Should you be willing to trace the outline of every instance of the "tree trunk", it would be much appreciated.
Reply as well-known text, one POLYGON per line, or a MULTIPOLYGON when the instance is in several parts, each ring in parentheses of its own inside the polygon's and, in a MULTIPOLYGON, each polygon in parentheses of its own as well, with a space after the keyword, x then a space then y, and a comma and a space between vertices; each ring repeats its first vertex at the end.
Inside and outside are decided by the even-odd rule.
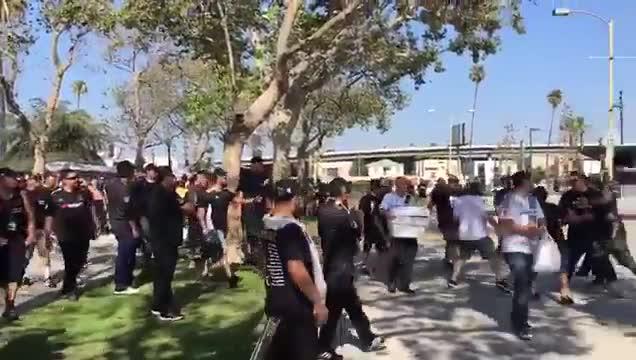
POLYGON ((282 108, 277 111, 274 116, 274 129, 273 133, 274 153, 274 164, 272 178, 275 181, 291 176, 291 163, 289 159, 292 146, 292 136, 298 124, 303 106, 305 102, 306 92, 299 88, 292 88, 282 102, 282 108))
MULTIPOLYGON (((551 144, 553 130, 553 126, 556 109, 556 107, 553 107, 552 112, 550 124, 548 134, 548 140, 547 142, 548 148, 551 144)), ((549 158, 550 158, 550 154, 549 153, 550 149, 549 148, 546 154, 546 162, 545 167, 547 176, 550 177, 551 173, 551 168, 549 158)))
POLYGON ((135 166, 138 168, 142 168, 145 164, 144 152, 145 144, 145 139, 143 138, 139 138, 138 137, 137 142, 135 161, 135 166))
POLYGON ((39 141, 35 143, 34 150, 34 157, 33 174, 44 174, 46 169, 45 168, 46 162, 45 155, 45 151, 40 142, 39 141))
POLYGON ((81 95, 79 93, 77 96, 77 110, 81 109, 80 108, 81 99, 81 95))
POLYGON ((48 148, 49 142, 48 133, 53 124, 54 116, 58 106, 62 82, 66 71, 57 70, 54 78, 52 91, 47 101, 45 116, 44 128, 39 136, 35 147, 34 148, 34 159, 33 174, 42 174, 45 172, 46 162, 46 156, 48 152, 48 148))
MULTIPOLYGON (((4 91, 0 91, 0 159, 3 159, 7 150, 7 140, 4 136, 6 129, 6 118, 7 110, 4 91)), ((4 76, 4 64, 2 55, 0 55, 0 76, 4 76)))
POLYGON ((235 191, 238 187, 241 164, 241 159, 244 142, 243 135, 239 132, 235 131, 227 134, 224 141, 223 162, 224 169, 227 173, 227 179, 228 187, 231 191, 235 191))
POLYGON ((166 143, 166 147, 168 159, 168 165, 172 170, 172 144, 170 143, 166 143))

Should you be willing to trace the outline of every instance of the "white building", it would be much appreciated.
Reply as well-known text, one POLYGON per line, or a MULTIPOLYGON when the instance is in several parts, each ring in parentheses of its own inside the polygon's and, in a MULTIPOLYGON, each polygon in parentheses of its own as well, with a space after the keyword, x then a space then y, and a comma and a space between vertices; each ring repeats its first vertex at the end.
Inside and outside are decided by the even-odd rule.
POLYGON ((366 165, 368 172, 368 176, 373 179, 374 178, 393 177, 404 176, 404 165, 400 163, 387 159, 383 159, 378 161, 372 162, 366 165))

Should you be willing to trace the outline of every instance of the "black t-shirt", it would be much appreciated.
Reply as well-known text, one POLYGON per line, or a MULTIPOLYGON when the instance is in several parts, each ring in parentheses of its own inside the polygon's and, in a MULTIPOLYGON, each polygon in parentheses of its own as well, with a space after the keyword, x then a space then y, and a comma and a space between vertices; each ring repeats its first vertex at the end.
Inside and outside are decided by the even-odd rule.
POLYGON ((241 169, 240 173, 238 190, 243 192, 245 198, 251 198, 259 196, 265 197, 266 193, 266 188, 268 181, 268 177, 264 174, 258 174, 248 169, 241 169))
POLYGON ((45 225, 45 218, 51 215, 52 208, 51 199, 51 190, 44 187, 40 187, 28 192, 28 197, 32 206, 34 212, 35 218, 35 224, 37 229, 43 229, 45 225))
POLYGON ((152 191, 149 198, 147 215, 150 227, 151 239, 152 241, 172 246, 179 246, 183 240, 183 233, 184 217, 182 213, 181 206, 183 202, 175 191, 171 191, 162 186, 156 186, 152 191))
POLYGON ((131 200, 131 193, 134 185, 121 178, 117 178, 115 179, 111 179, 105 186, 106 195, 108 200, 108 213, 111 222, 126 222, 137 219, 134 213, 134 206, 131 200))
POLYGON ((453 211, 450 200, 452 193, 451 189, 446 185, 437 185, 432 192, 431 196, 431 200, 436 207, 438 223, 438 227, 441 229, 445 229, 455 226, 455 220, 453 216, 453 211))
POLYGON ((23 197, 19 191, 15 191, 9 199, 0 199, 0 236, 10 240, 15 240, 19 239, 21 241, 26 237, 28 228, 28 217, 25 206, 23 197))
POLYGON ((211 218, 213 225, 216 230, 220 230, 226 233, 228 228, 227 217, 227 212, 230 204, 235 195, 232 192, 226 189, 219 191, 214 191, 208 194, 209 203, 211 208, 211 218))
POLYGON ((90 194, 87 191, 79 190, 72 192, 68 192, 62 189, 58 189, 51 193, 52 214, 54 214, 54 230, 59 239, 64 239, 85 240, 94 238, 95 234, 95 226, 92 214, 92 203, 90 194))
MULTIPOLYGON (((206 190, 198 186, 192 186, 188 191, 185 197, 186 201, 192 203, 198 211, 201 207, 207 211, 209 201, 209 195, 206 190)), ((201 226, 198 220, 197 214, 188 219, 188 236, 191 238, 202 237, 203 235, 201 226)))
POLYGON ((363 212, 364 216, 364 232, 366 237, 376 237, 381 235, 382 231, 378 225, 381 224, 381 218, 379 206, 380 204, 379 198, 373 193, 368 193, 361 198, 359 204, 359 209, 363 212))
POLYGON ((594 204, 602 197, 601 193, 593 189, 589 188, 584 192, 576 191, 572 189, 563 194, 560 200, 559 206, 565 217, 570 209, 578 216, 591 214, 594 218, 582 222, 569 224, 568 229, 568 242, 572 244, 579 242, 587 242, 597 240, 604 229, 599 228, 600 214, 604 210, 594 204))
POLYGON ((547 230, 550 235, 556 242, 560 242, 565 240, 564 235, 562 229, 562 221, 563 215, 561 210, 558 205, 551 203, 547 202, 543 204, 542 209, 544 213, 546 225, 547 230))
POLYGON ((326 276, 326 280, 329 286, 333 286, 348 285, 352 279, 355 271, 354 262, 354 257, 358 251, 358 239, 360 235, 360 228, 348 210, 332 201, 325 204, 318 209, 318 230, 321 240, 324 262, 324 271, 326 276))
POLYGON ((265 238, 266 250, 266 271, 265 275, 266 295, 266 312, 269 316, 284 317, 303 317, 312 316, 313 304, 293 283, 288 272, 287 262, 293 260, 302 261, 313 280, 311 253, 304 232, 296 223, 290 223, 276 230, 265 231, 270 234, 265 238))
POLYGON ((137 217, 148 217, 150 198, 154 189, 159 185, 155 182, 151 183, 144 179, 142 179, 135 182, 131 190, 131 201, 133 205, 133 211, 137 217))

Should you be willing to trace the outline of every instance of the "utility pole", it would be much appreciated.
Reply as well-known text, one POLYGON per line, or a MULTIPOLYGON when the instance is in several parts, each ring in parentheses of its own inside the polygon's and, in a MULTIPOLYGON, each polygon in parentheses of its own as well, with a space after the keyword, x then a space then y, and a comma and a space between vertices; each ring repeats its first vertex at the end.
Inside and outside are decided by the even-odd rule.
POLYGON ((616 106, 619 110, 620 111, 619 115, 620 129, 620 145, 624 144, 624 114, 623 91, 621 91, 623 90, 619 91, 619 101, 617 105, 616 106))
POLYGON ((526 162, 525 151, 524 142, 522 139, 520 142, 520 146, 521 164, 521 170, 526 170, 526 162))

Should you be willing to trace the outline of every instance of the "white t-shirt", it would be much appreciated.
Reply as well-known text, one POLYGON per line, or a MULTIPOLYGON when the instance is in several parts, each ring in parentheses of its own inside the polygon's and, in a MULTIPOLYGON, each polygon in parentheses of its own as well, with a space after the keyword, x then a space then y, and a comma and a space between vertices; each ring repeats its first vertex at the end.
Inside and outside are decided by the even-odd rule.
POLYGON ((487 211, 484 201, 481 196, 469 195, 464 195, 456 198, 453 204, 453 213, 459 222, 459 239, 468 241, 481 239, 488 236, 487 221, 487 211))
MULTIPOLYGON (((512 192, 506 195, 498 211, 500 219, 509 219, 518 225, 523 225, 536 224, 539 219, 544 219, 544 215, 540 205, 536 198, 532 196, 522 196, 514 192, 512 192)), ((502 252, 507 253, 517 252, 531 254, 532 250, 531 242, 538 240, 516 234, 511 235, 505 235, 502 239, 502 252)))

